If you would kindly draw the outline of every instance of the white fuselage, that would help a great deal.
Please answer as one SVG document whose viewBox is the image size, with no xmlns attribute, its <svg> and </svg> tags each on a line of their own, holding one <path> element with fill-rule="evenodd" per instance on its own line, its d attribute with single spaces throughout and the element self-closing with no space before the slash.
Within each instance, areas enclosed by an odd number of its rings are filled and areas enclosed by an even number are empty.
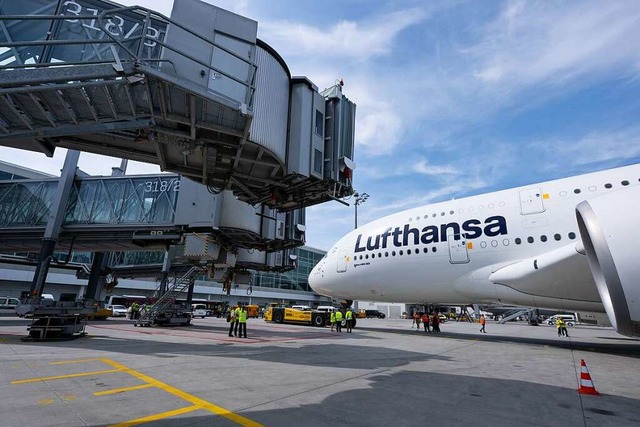
<svg viewBox="0 0 640 427">
<path fill-rule="evenodd" d="M 376 220 L 349 233 L 337 242 L 313 270 L 309 278 L 310 284 L 316 292 L 336 298 L 413 303 L 464 304 L 486 302 L 575 310 L 604 311 L 587 259 L 584 255 L 575 208 L 582 201 L 639 184 L 640 164 L 626 167 L 429 205 L 404 211 Z"/>
</svg>

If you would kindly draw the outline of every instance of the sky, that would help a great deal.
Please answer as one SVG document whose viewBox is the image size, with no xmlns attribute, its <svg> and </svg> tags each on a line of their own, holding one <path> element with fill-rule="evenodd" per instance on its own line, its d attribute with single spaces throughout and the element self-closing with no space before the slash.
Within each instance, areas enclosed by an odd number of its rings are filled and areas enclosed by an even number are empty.
<svg viewBox="0 0 640 427">
<path fill-rule="evenodd" d="M 258 37 L 275 49 L 284 59 L 293 75 L 305 75 L 321 89 L 331 86 L 339 79 L 344 79 L 343 93 L 357 105 L 354 188 L 371 196 L 357 208 L 359 225 L 392 213 L 417 206 L 640 162 L 640 1 L 583 1 L 347 0 L 210 0 L 206 1 L 258 21 Z M 348 207 L 333 201 L 307 209 L 307 245 L 326 250 L 355 226 L 353 198 Z M 54 158 L 0 147 L 0 159 L 57 175 L 64 159 L 64 150 L 57 150 Z M 120 160 L 82 153 L 79 167 L 92 174 L 108 175 Z M 173 0 L 120 0 L 125 5 L 139 4 L 169 16 Z M 158 166 L 131 162 L 128 173 L 158 173 Z"/>
</svg>

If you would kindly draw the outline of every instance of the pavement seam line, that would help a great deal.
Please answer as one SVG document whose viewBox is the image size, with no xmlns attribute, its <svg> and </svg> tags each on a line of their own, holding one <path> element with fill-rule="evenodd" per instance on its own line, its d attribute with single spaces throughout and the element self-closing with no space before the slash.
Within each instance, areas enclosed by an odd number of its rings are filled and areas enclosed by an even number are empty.
<svg viewBox="0 0 640 427">
<path fill-rule="evenodd" d="M 185 392 L 128 367 L 112 360 L 104 358 L 102 361 L 107 364 L 131 375 L 143 381 L 153 385 L 168 393 L 172 394 L 198 406 L 199 407 L 215 414 L 226 418 L 236 423 L 246 427 L 264 427 L 256 422 L 202 399 Z"/>
</svg>

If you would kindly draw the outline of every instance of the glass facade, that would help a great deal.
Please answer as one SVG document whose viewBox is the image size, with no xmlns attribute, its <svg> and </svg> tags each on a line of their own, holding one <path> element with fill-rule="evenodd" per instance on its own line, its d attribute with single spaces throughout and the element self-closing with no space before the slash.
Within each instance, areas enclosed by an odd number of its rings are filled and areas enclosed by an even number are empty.
<svg viewBox="0 0 640 427">
<path fill-rule="evenodd" d="M 106 178 L 77 180 L 72 189 L 65 219 L 65 224 L 89 224 L 172 223 L 175 215 L 180 178 L 175 176 L 151 176 L 135 178 Z M 46 224 L 57 188 L 57 180 L 31 181 L 13 181 L 0 183 L 0 227 L 23 226 L 42 226 Z"/>
<path fill-rule="evenodd" d="M 253 271 L 253 286 L 310 292 L 313 292 L 309 285 L 308 280 L 309 275 L 314 266 L 322 259 L 326 252 L 316 249 L 308 247 L 302 247 L 295 250 L 297 253 L 296 268 L 287 272 L 281 273 Z"/>
<path fill-rule="evenodd" d="M 159 223 L 171 223 L 174 218 L 179 188 L 179 177 L 171 176 L 167 177 L 149 176 L 151 177 L 87 179 L 75 182 L 70 198 L 65 220 L 65 224 L 85 223 L 96 224 Z"/>
<path fill-rule="evenodd" d="M 53 201 L 57 186 L 57 180 L 50 180 L 48 181 L 13 181 L 0 183 L 0 227 L 33 225 L 34 226 L 44 226 L 46 224 Z"/>
<path fill-rule="evenodd" d="M 0 170 L 0 181 L 6 180 L 25 179 L 26 177 L 21 176 L 8 172 Z"/>
</svg>

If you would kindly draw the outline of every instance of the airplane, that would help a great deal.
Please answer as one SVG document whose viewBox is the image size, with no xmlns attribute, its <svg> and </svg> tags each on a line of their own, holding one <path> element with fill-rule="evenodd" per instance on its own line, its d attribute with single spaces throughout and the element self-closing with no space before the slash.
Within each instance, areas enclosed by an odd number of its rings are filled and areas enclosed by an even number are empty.
<svg viewBox="0 0 640 427">
<path fill-rule="evenodd" d="M 345 300 L 349 304 L 354 300 L 453 305 L 476 303 L 496 303 L 530 307 L 574 311 L 605 312 L 618 334 L 640 338 L 640 258 L 637 251 L 640 240 L 640 227 L 637 221 L 640 210 L 640 164 L 628 166 L 422 206 L 390 215 L 355 229 L 340 239 L 314 268 L 309 277 L 309 285 L 319 294 Z"/>
</svg>

